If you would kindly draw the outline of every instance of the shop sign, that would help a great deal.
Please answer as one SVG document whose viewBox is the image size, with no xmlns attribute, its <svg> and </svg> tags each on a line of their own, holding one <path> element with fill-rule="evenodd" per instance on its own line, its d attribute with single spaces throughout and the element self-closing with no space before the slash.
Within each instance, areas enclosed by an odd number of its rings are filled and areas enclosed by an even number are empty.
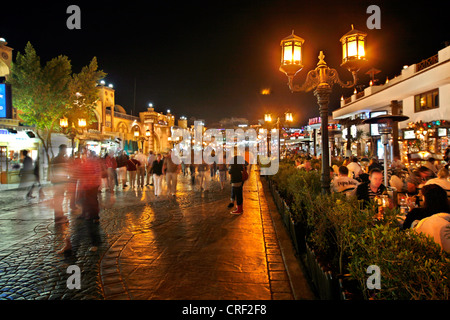
<svg viewBox="0 0 450 320">
<path fill-rule="evenodd" d="M 10 86 L 6 84 L 0 84 L 0 118 L 11 118 L 11 112 L 12 108 L 11 103 L 11 93 Z"/>
</svg>

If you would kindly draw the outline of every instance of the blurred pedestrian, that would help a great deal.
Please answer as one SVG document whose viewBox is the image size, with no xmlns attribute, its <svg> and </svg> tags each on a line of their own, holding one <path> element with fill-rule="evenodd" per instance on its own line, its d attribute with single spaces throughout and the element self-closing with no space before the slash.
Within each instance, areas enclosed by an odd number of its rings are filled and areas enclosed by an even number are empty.
<svg viewBox="0 0 450 320">
<path fill-rule="evenodd" d="M 177 177 L 180 171 L 180 165 L 178 165 L 173 162 L 172 155 L 172 151 L 169 151 L 169 152 L 166 158 L 165 156 L 163 167 L 163 172 L 165 173 L 167 186 L 168 190 L 168 194 L 175 196 L 176 194 L 177 181 Z"/>
<path fill-rule="evenodd" d="M 100 206 L 98 196 L 98 192 L 101 182 L 102 167 L 100 158 L 96 156 L 94 152 L 84 147 L 79 164 L 75 170 L 75 174 L 78 178 L 79 183 L 78 185 L 79 197 L 82 210 L 78 218 L 85 220 L 85 221 L 91 244 L 89 251 L 97 251 L 100 241 L 99 229 L 100 211 Z M 66 230 L 65 245 L 59 252 L 66 254 L 72 250 L 71 234 Z"/>
<path fill-rule="evenodd" d="M 191 179 L 191 185 L 194 185 L 195 183 L 196 167 L 197 166 L 193 163 L 192 162 L 189 166 L 190 175 Z"/>
<path fill-rule="evenodd" d="M 69 175 L 67 186 L 67 191 L 69 199 L 69 205 L 72 210 L 78 210 L 77 203 L 81 195 L 78 192 L 78 183 L 79 177 L 78 173 L 81 160 L 81 156 L 80 152 L 75 152 L 74 157 L 68 158 L 67 167 L 71 169 L 67 171 Z M 106 173 L 106 167 L 105 170 Z"/>
<path fill-rule="evenodd" d="M 54 215 L 55 223 L 65 222 L 65 219 L 63 209 L 63 203 L 68 180 L 68 171 L 67 164 L 68 160 L 67 155 L 67 145 L 61 144 L 59 147 L 59 152 L 57 156 L 51 161 L 50 172 L 50 180 L 53 185 L 53 201 Z"/>
<path fill-rule="evenodd" d="M 136 172 L 137 180 L 137 187 L 144 188 L 144 181 L 145 177 L 147 160 L 148 160 L 146 156 L 142 153 L 142 149 L 139 149 L 138 153 L 135 155 L 135 159 L 140 162 L 137 168 L 137 174 Z"/>
<path fill-rule="evenodd" d="M 154 161 L 155 161 L 156 157 L 152 150 L 151 152 L 150 150 L 149 155 L 147 160 L 146 175 L 147 173 L 146 180 L 146 186 L 153 186 L 153 177 L 151 173 L 151 169 Z"/>
<path fill-rule="evenodd" d="M 215 177 L 217 170 L 217 164 L 215 160 L 210 166 L 210 172 L 211 180 L 214 180 L 215 178 Z"/>
<path fill-rule="evenodd" d="M 207 190 L 207 186 L 206 180 L 207 176 L 208 166 L 204 160 L 203 159 L 202 163 L 197 165 L 198 176 L 199 178 L 199 183 L 200 191 L 205 191 Z"/>
<path fill-rule="evenodd" d="M 122 189 L 127 187 L 127 169 L 126 165 L 129 159 L 129 158 L 125 151 L 124 150 L 120 151 L 116 159 L 117 167 L 118 179 L 122 185 Z"/>
<path fill-rule="evenodd" d="M 140 164 L 135 158 L 135 155 L 131 155 L 130 159 L 127 160 L 126 166 L 131 189 L 133 189 L 135 188 L 136 178 L 137 169 Z"/>
<path fill-rule="evenodd" d="M 218 167 L 219 173 L 219 179 L 221 186 L 221 190 L 223 190 L 224 189 L 225 181 L 227 181 L 227 166 L 225 157 L 224 155 L 223 163 L 219 163 Z"/>
<path fill-rule="evenodd" d="M 107 174 L 107 184 L 108 188 L 111 193 L 114 193 L 114 190 L 115 186 L 118 186 L 117 170 L 117 162 L 114 156 L 114 154 L 112 150 L 107 154 L 106 155 L 105 159 L 105 163 Z"/>
<path fill-rule="evenodd" d="M 98 189 L 101 184 L 101 172 L 102 172 L 100 160 L 92 151 L 85 149 L 84 152 L 86 156 L 79 165 L 79 186 L 82 211 L 81 216 L 87 220 L 98 221 L 100 208 L 99 209 L 98 194 Z"/>
<path fill-rule="evenodd" d="M 153 162 L 151 171 L 153 176 L 154 189 L 154 193 L 156 197 L 160 196 L 162 192 L 162 188 L 163 170 L 163 162 L 161 154 L 158 154 L 155 161 Z"/>
<path fill-rule="evenodd" d="M 231 186 L 232 184 L 231 193 L 231 203 L 227 206 L 231 209 L 236 201 L 236 206 L 235 210 L 231 211 L 230 214 L 239 215 L 243 213 L 243 186 L 244 182 L 243 176 L 244 172 L 248 169 L 245 167 L 249 164 L 245 162 L 243 157 L 239 156 L 235 156 L 232 162 L 229 167 L 229 172 L 231 179 Z"/>
<path fill-rule="evenodd" d="M 28 155 L 28 150 L 24 150 L 22 151 L 23 159 L 22 167 L 19 173 L 20 178 L 20 182 L 19 186 L 26 189 L 27 190 L 26 199 L 29 200 L 35 198 L 32 194 L 33 189 L 36 182 L 36 177 L 34 173 L 34 169 L 33 162 L 32 158 Z"/>
</svg>

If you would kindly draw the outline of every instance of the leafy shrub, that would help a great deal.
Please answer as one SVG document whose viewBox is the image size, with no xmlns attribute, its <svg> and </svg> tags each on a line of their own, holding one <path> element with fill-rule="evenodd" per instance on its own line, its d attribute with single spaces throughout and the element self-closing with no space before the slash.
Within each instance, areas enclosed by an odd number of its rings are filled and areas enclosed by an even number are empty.
<svg viewBox="0 0 450 320">
<path fill-rule="evenodd" d="M 442 251 L 439 246 L 430 237 L 417 233 L 413 230 L 403 231 L 388 225 L 377 225 L 372 228 L 366 230 L 360 235 L 353 235 L 351 250 L 352 255 L 349 264 L 349 270 L 353 277 L 359 281 L 361 289 L 367 297 L 378 299 L 431 299 L 448 300 L 450 285 L 449 281 L 450 269 L 450 262 L 449 255 Z M 367 289 L 366 284 L 368 276 L 366 271 L 369 265 L 377 265 L 381 272 L 381 290 L 371 291 Z"/>
<path fill-rule="evenodd" d="M 323 266 L 335 273 L 350 273 L 351 277 L 357 280 L 366 298 L 381 299 L 448 299 L 450 287 L 449 279 L 450 271 L 449 255 L 441 250 L 433 240 L 415 232 L 400 230 L 397 226 L 398 209 L 386 210 L 382 221 L 374 220 L 375 212 L 374 202 L 364 209 L 360 209 L 360 203 L 354 198 L 348 198 L 339 194 L 321 195 L 320 173 L 316 171 L 306 172 L 289 165 L 281 165 L 278 174 L 270 178 L 275 182 L 280 193 L 290 207 L 293 220 L 304 225 L 306 229 L 307 239 Z M 366 282 L 369 275 L 365 272 L 370 265 L 380 266 L 382 277 L 382 289 L 378 291 L 369 291 L 366 287 Z"/>
</svg>

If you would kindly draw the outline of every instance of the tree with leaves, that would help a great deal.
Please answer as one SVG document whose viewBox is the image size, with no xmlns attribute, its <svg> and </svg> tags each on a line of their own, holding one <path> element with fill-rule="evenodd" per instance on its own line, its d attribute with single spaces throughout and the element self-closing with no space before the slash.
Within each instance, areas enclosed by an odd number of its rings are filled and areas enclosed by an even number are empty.
<svg viewBox="0 0 450 320">
<path fill-rule="evenodd" d="M 59 56 L 49 61 L 43 66 L 33 46 L 28 42 L 23 53 L 18 53 L 16 59 L 12 64 L 11 77 L 7 80 L 12 86 L 13 105 L 19 111 L 20 117 L 27 125 L 35 126 L 37 135 L 40 140 L 45 151 L 48 164 L 53 156 L 51 141 L 52 133 L 62 131 L 59 124 L 60 118 L 74 119 L 79 116 L 87 119 L 88 124 L 93 121 L 93 112 L 98 96 L 97 83 L 107 75 L 98 68 L 97 59 L 94 57 L 88 66 L 83 67 L 80 73 L 72 73 L 71 63 L 67 56 Z"/>
</svg>

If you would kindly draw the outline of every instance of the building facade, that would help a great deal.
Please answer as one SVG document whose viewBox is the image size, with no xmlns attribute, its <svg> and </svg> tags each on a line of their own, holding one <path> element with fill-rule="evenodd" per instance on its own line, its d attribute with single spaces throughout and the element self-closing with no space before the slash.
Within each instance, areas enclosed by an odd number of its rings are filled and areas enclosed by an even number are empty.
<svg viewBox="0 0 450 320">
<path fill-rule="evenodd" d="M 419 152 L 427 152 L 428 156 L 432 154 L 438 159 L 448 144 L 450 121 L 450 45 L 440 51 L 434 56 L 415 64 L 403 68 L 400 75 L 382 85 L 368 87 L 363 91 L 341 101 L 341 107 L 333 112 L 333 119 L 350 122 L 358 119 L 362 120 L 383 114 L 406 115 L 410 119 L 398 123 L 398 127 L 394 129 L 390 151 L 391 155 L 401 155 L 404 160 L 415 160 L 410 156 Z M 368 154 L 384 159 L 380 136 L 377 129 L 377 125 L 361 124 L 361 120 L 356 129 L 366 132 L 365 149 Z"/>
<path fill-rule="evenodd" d="M 58 152 L 58 145 L 67 144 L 69 153 L 79 151 L 81 146 L 86 146 L 100 155 L 110 151 L 124 150 L 130 154 L 140 149 L 145 153 L 152 151 L 156 153 L 165 153 L 172 147 L 171 133 L 175 123 L 175 117 L 168 110 L 167 114 L 156 112 L 153 108 L 149 108 L 137 116 L 129 115 L 122 106 L 115 104 L 115 91 L 112 87 L 106 86 L 102 83 L 98 87 L 98 100 L 93 111 L 93 122 L 84 127 L 78 127 L 76 135 L 63 128 L 58 132 L 52 133 L 52 148 L 49 152 L 55 156 Z M 3 83 L 11 73 L 12 53 L 13 49 L 7 46 L 5 40 L 0 37 L 0 184 L 6 184 L 19 183 L 19 173 L 23 156 L 23 150 L 27 150 L 34 161 L 45 160 L 41 140 L 38 138 L 36 128 L 23 125 L 18 112 L 14 107 L 10 87 Z M 46 169 L 49 165 L 44 161 L 41 167 L 41 177 L 46 177 Z M 180 123 L 183 127 L 187 127 L 187 120 L 183 117 Z M 72 124 L 66 124 L 67 128 Z"/>
</svg>

